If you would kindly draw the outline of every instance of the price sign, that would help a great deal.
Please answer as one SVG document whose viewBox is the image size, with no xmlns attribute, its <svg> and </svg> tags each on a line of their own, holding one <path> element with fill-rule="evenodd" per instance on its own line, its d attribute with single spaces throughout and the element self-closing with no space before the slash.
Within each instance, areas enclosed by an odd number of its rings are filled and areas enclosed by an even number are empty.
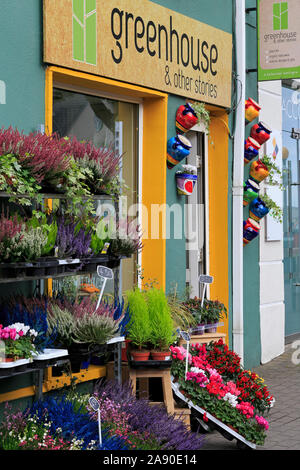
<svg viewBox="0 0 300 470">
<path fill-rule="evenodd" d="M 100 405 L 98 401 L 95 397 L 90 397 L 89 399 L 89 403 L 92 408 L 94 411 L 98 411 L 98 410 L 100 407 Z"/>
<path fill-rule="evenodd" d="M 97 273 L 99 277 L 102 277 L 108 279 L 113 279 L 113 273 L 112 269 L 109 268 L 105 266 L 98 266 L 97 269 Z"/>
<path fill-rule="evenodd" d="M 209 275 L 200 275 L 199 278 L 199 283 L 203 283 L 204 285 L 204 287 L 202 297 L 201 306 L 203 306 L 205 295 L 207 287 L 207 285 L 212 283 L 213 281 L 213 277 Z"/>
<path fill-rule="evenodd" d="M 89 403 L 93 410 L 96 411 L 97 411 L 98 419 L 98 424 L 99 442 L 100 446 L 102 446 L 102 435 L 101 424 L 101 420 L 100 405 L 98 401 L 95 397 L 90 397 L 89 399 Z"/>
<path fill-rule="evenodd" d="M 107 280 L 112 280 L 114 276 L 113 275 L 113 270 L 105 266 L 100 266 L 102 265 L 98 266 L 97 267 L 97 272 L 98 276 L 104 278 L 104 282 L 103 282 L 96 308 L 94 313 L 96 312 L 100 304 L 103 294 Z"/>
<path fill-rule="evenodd" d="M 213 277 L 208 275 L 200 275 L 199 277 L 199 281 L 200 283 L 211 284 L 213 281 Z"/>
<path fill-rule="evenodd" d="M 180 336 L 186 341 L 190 341 L 191 337 L 189 333 L 185 331 L 180 331 Z"/>
</svg>

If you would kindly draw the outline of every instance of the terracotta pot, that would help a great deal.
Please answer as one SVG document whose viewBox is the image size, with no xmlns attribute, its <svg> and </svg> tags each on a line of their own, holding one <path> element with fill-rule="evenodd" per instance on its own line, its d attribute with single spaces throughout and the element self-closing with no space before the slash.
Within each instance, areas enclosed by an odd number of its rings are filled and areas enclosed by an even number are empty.
<svg viewBox="0 0 300 470">
<path fill-rule="evenodd" d="M 171 355 L 170 351 L 151 351 L 151 356 L 153 360 L 157 360 L 160 361 L 169 360 L 171 356 Z"/>
<path fill-rule="evenodd" d="M 149 360 L 150 352 L 151 351 L 141 350 L 131 350 L 131 356 L 134 361 L 145 361 Z"/>
<path fill-rule="evenodd" d="M 125 343 L 123 348 L 122 346 L 122 357 L 121 355 L 122 361 L 127 362 L 128 360 L 127 354 L 131 340 L 127 339 L 125 339 Z"/>
<path fill-rule="evenodd" d="M 269 171 L 267 167 L 262 161 L 258 159 L 257 161 L 253 161 L 251 165 L 250 174 L 251 178 L 256 182 L 259 183 L 265 179 L 269 174 Z"/>
<path fill-rule="evenodd" d="M 14 362 L 14 358 L 10 357 L 6 357 L 4 358 L 0 358 L 0 362 L 8 363 L 13 362 Z"/>
<path fill-rule="evenodd" d="M 259 112 L 261 108 L 258 103 L 253 100 L 252 98 L 248 98 L 245 102 L 245 118 L 246 124 L 247 124 L 257 118 L 259 114 Z"/>
</svg>

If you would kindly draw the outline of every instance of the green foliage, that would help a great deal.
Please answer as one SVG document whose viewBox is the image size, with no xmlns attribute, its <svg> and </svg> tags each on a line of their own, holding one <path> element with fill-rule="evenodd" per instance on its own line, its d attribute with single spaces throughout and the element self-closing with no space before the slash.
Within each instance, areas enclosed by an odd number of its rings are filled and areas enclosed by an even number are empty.
<svg viewBox="0 0 300 470">
<path fill-rule="evenodd" d="M 275 164 L 274 158 L 268 155 L 264 155 L 263 158 L 260 159 L 263 164 L 268 168 L 269 174 L 267 178 L 267 184 L 273 186 L 278 186 L 280 190 L 284 190 L 284 187 L 282 183 L 283 177 L 283 173 L 279 167 Z"/>
<path fill-rule="evenodd" d="M 33 354 L 37 352 L 32 342 L 32 339 L 28 336 L 24 336 L 20 338 L 17 340 L 12 340 L 10 339 L 5 341 L 5 354 L 17 358 L 23 358 L 28 359 L 32 358 Z"/>
<path fill-rule="evenodd" d="M 151 334 L 151 329 L 148 306 L 146 301 L 145 294 L 137 288 L 126 293 L 129 308 L 130 320 L 127 327 L 128 331 L 128 339 L 130 339 L 133 345 L 137 346 L 140 349 L 147 346 L 150 340 Z"/>
<path fill-rule="evenodd" d="M 190 310 L 183 305 L 183 300 L 178 297 L 177 290 L 176 288 L 171 290 L 168 296 L 168 303 L 174 326 L 175 329 L 179 328 L 180 330 L 184 330 L 188 329 L 196 324 L 194 317 Z"/>
<path fill-rule="evenodd" d="M 196 297 L 188 300 L 183 304 L 185 308 L 189 309 L 193 316 L 197 325 L 202 323 L 207 324 L 216 323 L 221 320 L 224 316 L 227 317 L 227 310 L 224 304 L 223 304 L 217 300 L 204 299 L 203 306 L 201 306 L 201 299 Z"/>
<path fill-rule="evenodd" d="M 61 309 L 58 305 L 52 304 L 48 311 L 47 319 L 48 327 L 48 335 L 56 334 L 56 340 L 57 344 L 61 346 L 68 347 L 72 344 L 73 340 L 73 333 L 76 325 L 75 320 L 71 312 L 66 309 Z"/>
<path fill-rule="evenodd" d="M 163 290 L 154 288 L 149 290 L 146 294 L 149 312 L 151 332 L 150 341 L 154 348 L 163 351 L 168 350 L 169 346 L 175 341 L 173 322 L 167 298 Z"/>
<path fill-rule="evenodd" d="M 40 227 L 45 235 L 47 236 L 47 240 L 45 244 L 42 249 L 41 256 L 45 256 L 51 253 L 54 248 L 56 240 L 58 227 L 56 221 L 54 220 L 50 223 L 48 223 L 46 214 L 39 211 L 33 211 L 33 217 L 26 223 L 27 227 L 35 228 L 35 229 Z"/>
<path fill-rule="evenodd" d="M 260 199 L 264 202 L 266 206 L 269 210 L 269 214 L 273 217 L 276 222 L 282 223 L 283 219 L 283 212 L 281 207 L 271 198 L 265 193 L 264 195 L 259 195 Z"/>
<path fill-rule="evenodd" d="M 209 134 L 210 115 L 206 108 L 204 103 L 196 102 L 192 102 L 191 105 L 196 114 L 198 118 L 198 121 L 202 121 L 204 122 L 207 134 L 209 135 Z"/>
<path fill-rule="evenodd" d="M 118 322 L 115 322 L 112 318 L 99 315 L 95 314 L 87 314 L 77 319 L 75 327 L 73 331 L 73 337 L 75 343 L 87 343 L 91 345 L 97 345 L 104 344 L 113 337 L 116 332 L 118 328 Z"/>
<path fill-rule="evenodd" d="M 11 197 L 10 202 L 17 202 L 22 205 L 31 205 L 31 197 L 37 197 L 38 192 L 41 188 L 33 176 L 31 176 L 30 171 L 21 166 L 16 156 L 11 154 L 4 155 L 0 155 L 0 191 L 7 192 Z"/>
</svg>

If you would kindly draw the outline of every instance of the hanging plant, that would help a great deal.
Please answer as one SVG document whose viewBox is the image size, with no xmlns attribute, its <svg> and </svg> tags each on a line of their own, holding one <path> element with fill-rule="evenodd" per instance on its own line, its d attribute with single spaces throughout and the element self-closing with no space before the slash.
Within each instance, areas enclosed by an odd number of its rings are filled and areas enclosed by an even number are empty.
<svg viewBox="0 0 300 470">
<path fill-rule="evenodd" d="M 281 191 L 285 189 L 282 183 L 283 177 L 283 172 L 276 164 L 274 160 L 271 156 L 265 155 L 259 160 L 268 168 L 269 173 L 268 176 L 267 184 L 273 186 L 278 186 Z"/>
<path fill-rule="evenodd" d="M 206 108 L 204 103 L 198 102 L 193 102 L 192 105 L 193 109 L 197 116 L 198 120 L 198 122 L 203 122 L 205 126 L 206 132 L 209 136 L 210 132 L 209 130 L 210 120 L 210 114 L 208 110 Z"/>
<path fill-rule="evenodd" d="M 276 221 L 281 224 L 283 220 L 283 211 L 281 207 L 271 198 L 266 194 L 259 196 L 269 210 L 269 213 L 274 219 Z"/>
</svg>

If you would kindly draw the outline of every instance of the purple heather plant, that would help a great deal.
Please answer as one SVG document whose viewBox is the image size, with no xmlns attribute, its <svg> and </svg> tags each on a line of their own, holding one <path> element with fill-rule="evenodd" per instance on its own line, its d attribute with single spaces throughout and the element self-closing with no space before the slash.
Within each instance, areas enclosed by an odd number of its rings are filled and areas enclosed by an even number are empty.
<svg viewBox="0 0 300 470">
<path fill-rule="evenodd" d="M 94 392 L 95 396 L 102 400 L 107 398 L 111 401 L 121 405 L 123 412 L 128 415 L 128 423 L 133 431 L 138 431 L 141 433 L 149 433 L 149 435 L 153 435 L 163 449 L 168 450 L 197 450 L 201 448 L 203 438 L 194 433 L 188 431 L 184 424 L 171 415 L 168 415 L 164 408 L 150 405 L 148 400 L 143 398 L 138 400 L 133 396 L 131 384 L 127 383 L 122 385 L 114 381 L 104 382 L 102 379 L 96 386 Z"/>
<path fill-rule="evenodd" d="M 90 247 L 91 241 L 91 230 L 86 230 L 83 228 L 78 229 L 78 225 L 76 221 L 70 219 L 63 216 L 57 216 L 57 225 L 58 229 L 57 232 L 56 245 L 58 249 L 58 257 L 69 257 L 76 256 L 80 258 L 84 257 L 88 257 L 92 255 Z"/>
</svg>

